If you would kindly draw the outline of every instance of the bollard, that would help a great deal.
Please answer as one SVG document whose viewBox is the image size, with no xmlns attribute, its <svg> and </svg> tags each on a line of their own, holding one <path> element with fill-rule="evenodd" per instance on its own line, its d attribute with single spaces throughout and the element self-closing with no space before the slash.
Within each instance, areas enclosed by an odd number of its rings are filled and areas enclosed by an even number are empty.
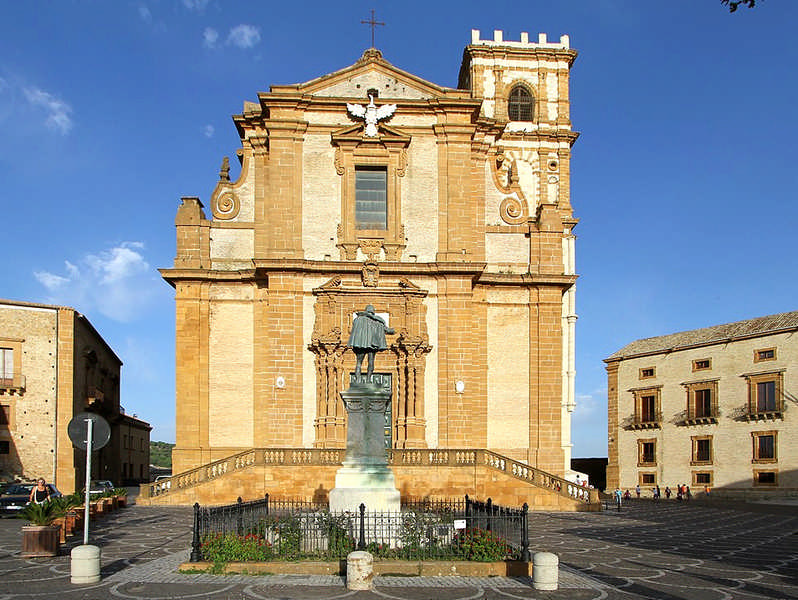
<svg viewBox="0 0 798 600">
<path fill-rule="evenodd" d="M 100 581 L 100 559 L 101 551 L 99 547 L 91 545 L 81 545 L 75 547 L 71 553 L 71 583 L 76 584 L 85 584 L 96 583 Z"/>
<path fill-rule="evenodd" d="M 558 555 L 546 552 L 536 552 L 533 557 L 533 589 L 552 591 L 558 589 Z"/>
<path fill-rule="evenodd" d="M 352 590 L 369 590 L 373 589 L 373 557 L 369 552 L 363 551 L 355 551 L 347 554 L 346 583 L 347 589 Z"/>
</svg>

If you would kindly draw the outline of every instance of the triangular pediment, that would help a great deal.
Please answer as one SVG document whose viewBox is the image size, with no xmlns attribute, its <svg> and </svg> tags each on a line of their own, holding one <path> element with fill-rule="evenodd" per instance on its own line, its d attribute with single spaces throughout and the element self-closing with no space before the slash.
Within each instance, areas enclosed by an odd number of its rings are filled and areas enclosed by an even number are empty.
<svg viewBox="0 0 798 600">
<path fill-rule="evenodd" d="M 379 51 L 370 48 L 355 64 L 334 72 L 294 86 L 286 86 L 300 93 L 318 97 L 352 98 L 359 99 L 365 98 L 369 89 L 378 89 L 380 98 L 423 100 L 449 95 L 459 96 L 467 92 L 437 85 L 398 68 L 384 59 Z M 274 86 L 271 91 L 276 92 L 283 86 Z"/>
</svg>

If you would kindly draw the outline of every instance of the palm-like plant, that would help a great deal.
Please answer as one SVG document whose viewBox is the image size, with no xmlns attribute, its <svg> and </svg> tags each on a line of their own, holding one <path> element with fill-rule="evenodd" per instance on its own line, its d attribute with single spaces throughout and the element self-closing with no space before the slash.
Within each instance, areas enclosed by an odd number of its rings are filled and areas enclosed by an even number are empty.
<svg viewBox="0 0 798 600">
<path fill-rule="evenodd" d="M 66 509 L 63 507 L 63 503 L 58 501 L 59 499 L 54 499 L 40 504 L 34 503 L 30 503 L 23 508 L 20 512 L 20 516 L 37 526 L 49 526 L 57 519 L 64 515 Z"/>
</svg>

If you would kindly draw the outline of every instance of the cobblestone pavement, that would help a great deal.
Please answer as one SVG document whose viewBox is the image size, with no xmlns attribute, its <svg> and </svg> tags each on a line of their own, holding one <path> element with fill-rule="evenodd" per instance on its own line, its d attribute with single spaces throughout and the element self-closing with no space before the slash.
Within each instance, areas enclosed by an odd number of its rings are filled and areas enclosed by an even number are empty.
<svg viewBox="0 0 798 600">
<path fill-rule="evenodd" d="M 560 589 L 554 593 L 534 590 L 529 578 L 377 577 L 373 592 L 350 592 L 341 577 L 272 575 L 258 576 L 222 576 L 176 573 L 177 565 L 187 560 L 191 533 L 191 508 L 130 507 L 93 523 L 90 542 L 102 548 L 102 581 L 94 585 L 75 585 L 70 582 L 69 551 L 82 542 L 82 535 L 71 539 L 59 557 L 47 559 L 20 559 L 22 520 L 0 519 L 0 600 L 33 598 L 94 599 L 113 598 L 147 600 L 171 598 L 233 600 L 419 599 L 452 600 L 492 599 L 635 599 L 798 599 L 798 507 L 731 504 L 716 501 L 712 504 L 640 501 L 623 508 L 599 513 L 534 513 L 530 515 L 532 550 L 554 552 L 560 556 Z"/>
</svg>

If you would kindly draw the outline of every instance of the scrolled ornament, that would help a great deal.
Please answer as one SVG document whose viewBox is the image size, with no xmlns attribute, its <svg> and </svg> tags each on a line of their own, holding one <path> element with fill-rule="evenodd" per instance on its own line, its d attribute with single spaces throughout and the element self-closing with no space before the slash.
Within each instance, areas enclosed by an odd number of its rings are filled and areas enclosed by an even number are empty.
<svg viewBox="0 0 798 600">
<path fill-rule="evenodd" d="M 230 220 L 238 216 L 240 209 L 240 201 L 237 196 L 237 195 L 231 192 L 227 192 L 219 195 L 215 200 L 212 207 L 212 212 L 215 219 L 222 220 Z"/>
<path fill-rule="evenodd" d="M 527 217 L 524 204 L 515 196 L 508 196 L 503 199 L 499 208 L 500 217 L 505 223 L 513 225 L 524 223 Z"/>
</svg>

